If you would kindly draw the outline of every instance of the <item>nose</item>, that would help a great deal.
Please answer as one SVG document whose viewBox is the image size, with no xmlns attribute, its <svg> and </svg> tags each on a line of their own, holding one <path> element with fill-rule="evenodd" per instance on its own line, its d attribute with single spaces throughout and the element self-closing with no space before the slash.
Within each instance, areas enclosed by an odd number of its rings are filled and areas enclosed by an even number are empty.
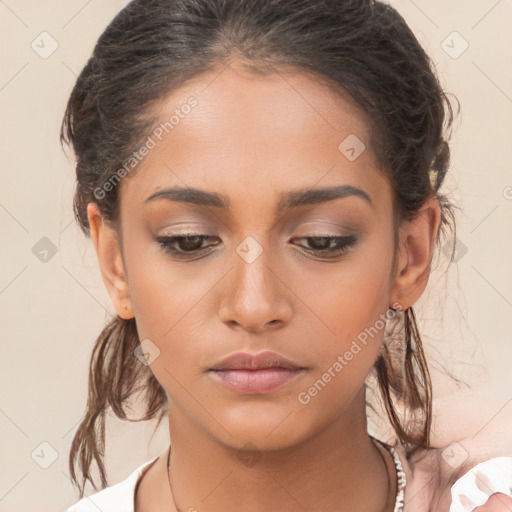
<svg viewBox="0 0 512 512">
<path fill-rule="evenodd" d="M 268 250 L 263 250 L 254 261 L 247 260 L 238 254 L 234 255 L 233 262 L 234 268 L 228 273 L 219 306 L 219 316 L 222 322 L 231 327 L 237 327 L 253 332 L 264 332 L 281 327 L 289 323 L 293 312 L 290 298 L 293 294 L 278 269 L 272 266 Z"/>
</svg>

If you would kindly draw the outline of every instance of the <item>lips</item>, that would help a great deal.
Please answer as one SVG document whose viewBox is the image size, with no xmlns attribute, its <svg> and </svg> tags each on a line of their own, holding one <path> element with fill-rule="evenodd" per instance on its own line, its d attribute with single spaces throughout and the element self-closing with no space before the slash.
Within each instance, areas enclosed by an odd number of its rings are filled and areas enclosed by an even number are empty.
<svg viewBox="0 0 512 512">
<path fill-rule="evenodd" d="M 258 354 L 238 353 L 231 355 L 209 369 L 209 373 L 216 381 L 232 391 L 247 394 L 263 394 L 275 391 L 302 375 L 307 369 L 272 351 L 266 351 Z"/>
<path fill-rule="evenodd" d="M 290 370 L 306 369 L 275 352 L 269 351 L 265 351 L 258 354 L 253 354 L 241 352 L 232 355 L 224 359 L 219 363 L 209 369 L 215 371 L 230 370 L 259 370 L 273 368 L 278 368 Z"/>
</svg>

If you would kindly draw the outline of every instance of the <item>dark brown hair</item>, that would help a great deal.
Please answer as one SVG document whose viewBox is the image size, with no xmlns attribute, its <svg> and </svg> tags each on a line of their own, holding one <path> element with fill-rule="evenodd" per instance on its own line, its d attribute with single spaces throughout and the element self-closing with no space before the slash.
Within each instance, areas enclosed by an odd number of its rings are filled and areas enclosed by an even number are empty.
<svg viewBox="0 0 512 512">
<path fill-rule="evenodd" d="M 70 95 L 61 129 L 61 141 L 71 145 L 77 159 L 74 213 L 85 235 L 90 235 L 86 209 L 89 202 L 96 202 L 105 220 L 115 225 L 118 218 L 118 188 L 114 186 L 105 194 L 96 194 L 128 160 L 158 118 L 151 115 L 153 105 L 193 77 L 235 59 L 253 71 L 271 73 L 286 68 L 307 71 L 320 79 L 337 85 L 370 120 L 370 148 L 393 186 L 395 222 L 395 249 L 397 223 L 414 218 L 429 197 L 437 197 L 441 207 L 441 223 L 437 234 L 438 250 L 443 236 L 452 228 L 451 240 L 455 241 L 454 205 L 440 192 L 450 161 L 448 141 L 454 116 L 448 97 L 441 87 L 431 61 L 399 13 L 392 6 L 372 0 L 132 0 L 113 19 L 98 40 Z M 167 395 L 147 365 L 142 365 L 133 354 L 139 343 L 135 319 L 125 320 L 117 316 L 103 329 L 96 342 L 90 363 L 88 400 L 85 415 L 73 439 L 69 460 L 72 481 L 79 486 L 82 497 L 87 478 L 97 490 L 90 472 L 93 459 L 99 466 L 102 487 L 108 486 L 103 463 L 105 416 L 109 406 L 119 418 L 140 421 L 158 418 L 158 425 L 167 413 Z M 386 336 L 374 369 L 389 419 L 409 458 L 419 448 L 429 449 L 432 414 L 432 385 L 412 306 L 396 313 L 394 332 Z M 144 392 L 145 415 L 135 420 L 127 418 L 125 406 L 138 390 Z M 398 402 L 417 414 L 407 423 L 400 420 Z M 84 475 L 80 486 L 75 472 L 76 463 Z"/>
</svg>

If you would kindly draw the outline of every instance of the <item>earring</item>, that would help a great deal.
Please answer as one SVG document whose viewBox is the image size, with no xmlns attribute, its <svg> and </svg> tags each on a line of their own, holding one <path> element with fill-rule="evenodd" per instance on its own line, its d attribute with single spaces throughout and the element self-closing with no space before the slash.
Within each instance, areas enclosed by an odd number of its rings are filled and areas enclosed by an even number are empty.
<svg viewBox="0 0 512 512">
<path fill-rule="evenodd" d="M 388 309 L 396 313 L 396 312 L 400 311 L 401 312 L 405 312 L 407 308 L 408 307 L 403 307 L 401 303 L 399 303 L 399 307 L 398 308 L 394 308 L 391 306 L 388 307 Z"/>
</svg>

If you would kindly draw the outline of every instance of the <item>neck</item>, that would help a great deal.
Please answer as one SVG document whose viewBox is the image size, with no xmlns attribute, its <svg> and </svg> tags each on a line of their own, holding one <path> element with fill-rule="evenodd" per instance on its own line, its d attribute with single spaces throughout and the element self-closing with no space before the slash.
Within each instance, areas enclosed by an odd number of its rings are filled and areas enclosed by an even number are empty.
<svg viewBox="0 0 512 512">
<path fill-rule="evenodd" d="M 232 512 L 242 510 L 249 512 L 266 512 L 270 510 L 286 510 L 291 512 L 309 510 L 335 510 L 339 512 L 387 512 L 393 510 L 394 498 L 389 489 L 389 472 L 394 473 L 388 454 L 387 467 L 379 450 L 367 435 L 364 387 L 344 413 L 312 437 L 289 447 L 261 452 L 256 449 L 250 450 L 242 442 L 242 449 L 224 444 L 213 438 L 176 411 L 170 410 L 169 419 L 171 441 L 170 480 L 174 502 L 180 512 L 199 510 L 203 512 Z M 396 489 L 396 482 L 392 479 L 391 492 Z"/>
</svg>

